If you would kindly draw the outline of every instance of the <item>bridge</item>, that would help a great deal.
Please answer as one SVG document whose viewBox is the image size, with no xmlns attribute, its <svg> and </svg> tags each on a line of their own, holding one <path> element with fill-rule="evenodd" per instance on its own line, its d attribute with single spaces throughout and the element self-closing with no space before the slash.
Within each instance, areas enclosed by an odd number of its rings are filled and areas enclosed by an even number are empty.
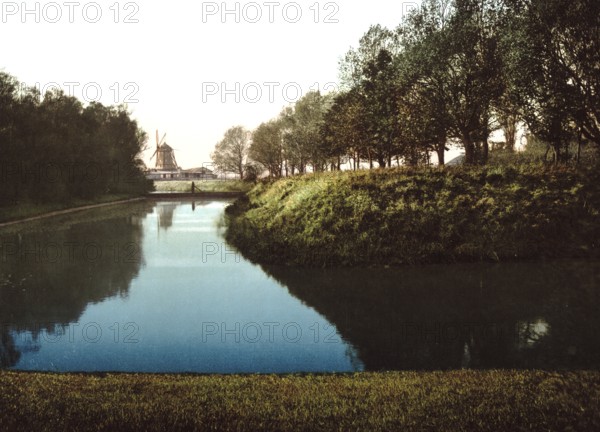
<svg viewBox="0 0 600 432">
<path fill-rule="evenodd" d="M 234 192 L 224 191 L 220 192 L 216 191 L 197 191 L 193 193 L 191 192 L 151 192 L 145 195 L 147 198 L 154 199 L 195 199 L 238 198 L 244 195 L 244 192 Z"/>
</svg>

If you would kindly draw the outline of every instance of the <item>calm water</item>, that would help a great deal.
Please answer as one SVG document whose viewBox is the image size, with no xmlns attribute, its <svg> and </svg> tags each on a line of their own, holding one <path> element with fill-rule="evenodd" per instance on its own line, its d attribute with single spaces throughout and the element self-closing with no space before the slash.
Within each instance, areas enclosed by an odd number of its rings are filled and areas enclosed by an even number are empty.
<svg viewBox="0 0 600 432">
<path fill-rule="evenodd" d="M 249 262 L 223 241 L 221 223 L 226 201 L 203 202 L 149 202 L 87 212 L 0 230 L 0 367 L 9 369 L 55 371 L 119 371 L 232 373 L 476 368 L 598 368 L 600 363 L 600 265 L 591 261 L 512 264 L 432 266 L 397 269 L 301 269 L 259 266 Z"/>
</svg>

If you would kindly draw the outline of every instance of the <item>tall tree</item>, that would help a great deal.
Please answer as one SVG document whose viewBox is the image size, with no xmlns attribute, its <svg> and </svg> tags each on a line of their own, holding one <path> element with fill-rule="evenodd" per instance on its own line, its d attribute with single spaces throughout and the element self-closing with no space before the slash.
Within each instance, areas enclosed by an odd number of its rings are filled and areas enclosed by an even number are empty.
<svg viewBox="0 0 600 432">
<path fill-rule="evenodd" d="M 360 109 L 363 120 L 360 125 L 364 141 L 363 145 L 372 166 L 372 160 L 376 159 L 381 168 L 391 164 L 392 157 L 398 153 L 399 140 L 397 90 L 395 86 L 395 72 L 394 58 L 399 52 L 398 33 L 378 25 L 371 27 L 360 40 L 358 48 L 350 50 L 340 63 L 340 76 L 344 90 L 354 92 L 353 103 L 360 104 Z"/>
<path fill-rule="evenodd" d="M 425 0 L 420 8 L 409 15 L 397 29 L 403 53 L 396 59 L 401 96 L 400 100 L 401 112 L 401 120 L 404 124 L 406 139 L 412 142 L 412 148 L 428 151 L 433 150 L 437 153 L 438 163 L 444 166 L 446 146 L 450 132 L 451 120 L 448 107 L 449 101 L 447 75 L 445 66 L 446 56 L 449 50 L 446 29 L 453 10 L 452 3 L 448 1 L 432 0 Z"/>
<path fill-rule="evenodd" d="M 258 126 L 252 135 L 252 142 L 249 149 L 249 157 L 269 171 L 269 176 L 273 178 L 278 178 L 282 176 L 283 160 L 283 143 L 281 129 L 281 123 L 277 120 L 272 120 Z"/>
<path fill-rule="evenodd" d="M 368 134 L 371 148 L 380 167 L 391 166 L 393 156 L 398 155 L 401 136 L 399 120 L 399 91 L 396 85 L 396 71 L 394 65 L 392 53 L 383 48 L 374 60 L 367 63 L 365 70 L 365 78 L 360 88 L 364 96 L 363 101 L 365 105 L 365 110 Z"/>
<path fill-rule="evenodd" d="M 361 157 L 366 157 L 366 143 L 367 143 L 364 106 L 361 93 L 355 88 L 349 91 L 338 94 L 334 99 L 331 109 L 325 115 L 321 133 L 327 148 L 328 156 L 334 158 L 342 158 L 346 155 L 353 160 L 353 169 L 357 170 L 360 166 Z"/>
<path fill-rule="evenodd" d="M 125 107 L 105 107 L 98 103 L 92 103 L 85 107 L 79 100 L 58 90 L 49 91 L 43 96 L 34 88 L 19 88 L 16 79 L 7 74 L 0 73 L 0 149 L 2 156 L 0 171 L 4 187 L 0 188 L 0 204 L 12 204 L 25 200 L 36 202 L 68 202 L 78 198 L 88 199 L 108 193 L 141 193 L 147 191 L 149 185 L 143 174 L 139 157 L 146 137 Z"/>
<path fill-rule="evenodd" d="M 4 186 L 0 188 L 0 202 L 9 202 L 9 199 L 16 200 L 21 192 L 20 180 L 14 173 L 15 169 L 20 172 L 19 153 L 19 148 L 17 135 L 19 131 L 18 124 L 19 118 L 17 111 L 20 106 L 18 103 L 18 83 L 15 77 L 0 71 L 0 150 L 2 153 L 2 158 L 0 161 L 0 180 Z"/>
<path fill-rule="evenodd" d="M 247 161 L 247 157 L 250 144 L 250 132 L 241 126 L 234 126 L 226 131 L 222 140 L 217 143 L 214 151 L 211 155 L 213 162 L 217 168 L 223 172 L 231 172 L 239 175 L 240 179 L 244 179 L 245 175 L 244 170 Z"/>
<path fill-rule="evenodd" d="M 369 63 L 375 61 L 382 50 L 385 50 L 393 56 L 399 51 L 397 33 L 380 25 L 373 25 L 368 30 L 361 38 L 357 48 L 351 48 L 340 61 L 339 66 L 339 72 L 341 84 L 344 91 L 361 85 L 364 79 L 367 66 Z"/>
<path fill-rule="evenodd" d="M 568 145 L 578 131 L 595 144 L 600 145 L 600 33 L 600 5 L 597 1 L 587 0 L 566 1 L 562 0 L 514 0 L 509 3 L 515 14 L 518 25 L 512 34 L 512 49 L 511 75 L 512 83 L 521 93 L 520 103 L 529 129 L 536 135 L 550 145 L 554 152 L 554 160 L 558 162 L 568 158 Z"/>
<path fill-rule="evenodd" d="M 285 137 L 286 143 L 291 144 L 301 156 L 303 164 L 310 163 L 314 171 L 318 171 L 322 170 L 327 161 L 328 152 L 325 149 L 321 129 L 324 122 L 325 115 L 330 108 L 333 98 L 328 95 L 323 96 L 317 91 L 311 91 L 305 95 L 299 100 L 295 104 L 291 120 L 290 127 Z"/>
</svg>

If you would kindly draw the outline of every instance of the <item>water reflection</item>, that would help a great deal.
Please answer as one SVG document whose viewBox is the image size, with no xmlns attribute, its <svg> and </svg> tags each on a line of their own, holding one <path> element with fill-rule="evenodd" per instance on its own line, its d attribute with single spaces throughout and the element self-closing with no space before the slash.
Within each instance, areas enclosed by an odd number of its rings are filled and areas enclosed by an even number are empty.
<svg viewBox="0 0 600 432">
<path fill-rule="evenodd" d="M 173 226 L 173 220 L 175 212 L 178 207 L 184 207 L 191 206 L 192 212 L 196 212 L 196 207 L 203 207 L 209 205 L 211 201 L 203 200 L 193 200 L 188 202 L 174 201 L 167 201 L 157 202 L 155 209 L 157 213 L 157 218 L 158 226 L 166 231 Z"/>
<path fill-rule="evenodd" d="M 286 286 L 292 294 L 321 313 L 338 328 L 342 336 L 356 347 L 360 358 L 368 370 L 480 368 L 596 368 L 600 366 L 600 294 L 600 266 L 596 263 L 574 262 L 532 263 L 485 265 L 460 265 L 378 270 L 316 270 L 264 267 L 265 271 Z"/>
<path fill-rule="evenodd" d="M 0 232 L 0 367 L 32 370 L 241 373 L 246 372 L 315 372 L 377 370 L 478 368 L 597 368 L 600 364 L 599 263 L 573 262 L 434 266 L 394 269 L 306 269 L 258 266 L 242 258 L 222 237 L 220 221 L 227 201 L 184 201 L 146 202 L 56 218 Z"/>
<path fill-rule="evenodd" d="M 172 226 L 173 222 L 173 215 L 175 210 L 180 203 L 160 203 L 157 207 L 158 216 L 157 219 L 160 228 L 168 229 Z"/>
<path fill-rule="evenodd" d="M 143 234 L 141 221 L 152 208 L 146 203 L 132 205 L 126 210 L 122 207 L 106 208 L 53 220 L 51 224 L 45 221 L 11 228 L 0 233 L 0 339 L 0 367 L 14 366 L 20 358 L 22 351 L 39 351 L 39 337 L 42 332 L 52 334 L 62 327 L 77 321 L 87 306 L 114 296 L 127 297 L 130 283 L 138 274 L 143 261 L 143 254 L 141 248 Z M 17 350 L 12 332 L 25 332 L 30 335 L 25 346 Z"/>
<path fill-rule="evenodd" d="M 12 336 L 9 332 L 9 328 L 7 326 L 3 326 L 0 330 L 0 367 L 8 367 L 13 366 L 19 361 L 21 354 L 15 347 L 14 341 Z"/>
<path fill-rule="evenodd" d="M 227 201 L 205 201 L 185 202 L 164 201 L 141 204 L 137 210 L 128 206 L 102 214 L 96 212 L 32 227 L 23 232 L 0 233 L 2 245 L 8 255 L 0 267 L 0 308 L 1 338 L 0 359 L 3 367 L 24 370 L 233 373 L 317 371 L 336 372 L 362 370 L 363 366 L 353 347 L 341 339 L 336 329 L 313 309 L 304 305 L 255 265 L 245 260 L 223 240 L 220 223 Z"/>
</svg>

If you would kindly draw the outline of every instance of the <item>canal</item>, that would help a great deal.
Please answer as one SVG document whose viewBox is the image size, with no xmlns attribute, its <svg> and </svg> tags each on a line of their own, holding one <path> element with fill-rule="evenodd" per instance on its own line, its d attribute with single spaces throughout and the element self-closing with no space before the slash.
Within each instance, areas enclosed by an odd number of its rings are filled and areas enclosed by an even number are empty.
<svg viewBox="0 0 600 432">
<path fill-rule="evenodd" d="M 582 260 L 557 262 L 438 265 L 390 269 L 312 269 L 263 266 L 248 261 L 223 239 L 223 213 L 230 200 L 167 201 L 152 200 L 82 212 L 0 229 L 0 367 L 13 370 L 232 373 L 342 372 L 370 370 L 425 370 L 471 368 L 597 368 L 600 363 L 600 265 Z"/>
</svg>

